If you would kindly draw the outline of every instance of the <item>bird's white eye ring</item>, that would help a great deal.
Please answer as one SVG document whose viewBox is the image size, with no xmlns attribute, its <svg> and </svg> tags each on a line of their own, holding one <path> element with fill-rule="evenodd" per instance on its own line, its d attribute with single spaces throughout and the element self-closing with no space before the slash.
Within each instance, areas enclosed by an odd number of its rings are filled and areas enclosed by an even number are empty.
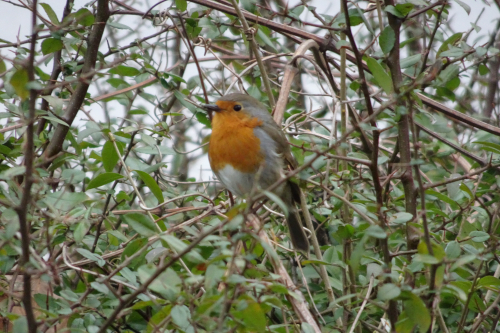
<svg viewBox="0 0 500 333">
<path fill-rule="evenodd" d="M 233 106 L 233 109 L 236 111 L 240 111 L 242 108 L 242 106 L 238 104 L 237 104 Z"/>
</svg>

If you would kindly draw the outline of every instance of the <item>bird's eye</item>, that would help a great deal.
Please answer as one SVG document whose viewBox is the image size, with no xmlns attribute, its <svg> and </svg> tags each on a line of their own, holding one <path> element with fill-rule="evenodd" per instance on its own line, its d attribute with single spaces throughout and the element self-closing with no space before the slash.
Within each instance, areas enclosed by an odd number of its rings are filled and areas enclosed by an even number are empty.
<svg viewBox="0 0 500 333">
<path fill-rule="evenodd" d="M 237 104 L 238 105 L 234 105 L 233 109 L 236 111 L 240 111 L 242 108 L 242 106 Z"/>
</svg>

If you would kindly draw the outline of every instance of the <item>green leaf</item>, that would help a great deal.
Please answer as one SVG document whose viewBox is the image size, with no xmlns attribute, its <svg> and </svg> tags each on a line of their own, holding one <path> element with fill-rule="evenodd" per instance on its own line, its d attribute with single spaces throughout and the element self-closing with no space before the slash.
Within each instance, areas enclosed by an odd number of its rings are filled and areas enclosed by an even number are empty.
<svg viewBox="0 0 500 333">
<path fill-rule="evenodd" d="M 5 154 L 3 155 L 7 155 L 13 150 L 8 147 L 4 145 L 0 145 L 0 153 Z"/>
<path fill-rule="evenodd" d="M 266 45 L 270 48 L 275 52 L 277 52 L 275 46 L 275 42 L 272 41 L 266 34 L 263 30 L 259 28 L 257 31 L 256 39 L 261 42 L 258 44 L 262 44 L 262 43 Z"/>
<path fill-rule="evenodd" d="M 405 212 L 401 212 L 393 215 L 394 220 L 390 221 L 393 223 L 405 223 L 410 221 L 413 219 L 413 215 L 410 213 Z"/>
<path fill-rule="evenodd" d="M 134 31 L 129 26 L 116 22 L 110 21 L 108 19 L 107 25 L 117 29 L 126 30 Z"/>
<path fill-rule="evenodd" d="M 459 243 L 456 241 L 452 241 L 448 243 L 445 249 L 445 252 L 448 258 L 453 259 L 454 259 L 459 257 L 461 253 L 461 249 Z"/>
<path fill-rule="evenodd" d="M 87 9 L 83 8 L 79 10 L 74 14 L 76 19 L 78 23 L 84 26 L 90 26 L 95 23 L 95 18 L 93 14 Z"/>
<path fill-rule="evenodd" d="M 54 206 L 54 208 L 59 209 L 63 211 L 68 211 L 74 208 L 82 205 L 82 203 L 88 199 L 87 195 L 85 193 L 81 192 L 68 193 L 66 190 L 62 190 L 60 191 L 54 192 L 46 194 L 43 200 L 46 204 Z"/>
<path fill-rule="evenodd" d="M 417 40 L 423 36 L 416 36 L 418 37 L 414 37 L 406 39 L 405 40 L 400 42 L 400 46 L 399 44 L 400 49 L 405 47 L 407 45 Z"/>
<path fill-rule="evenodd" d="M 476 293 L 474 293 L 469 303 L 469 309 L 474 312 L 479 313 L 484 313 L 485 309 L 486 311 L 486 306 L 484 303 L 483 299 L 479 297 L 480 296 Z"/>
<path fill-rule="evenodd" d="M 12 332 L 29 332 L 28 324 L 26 316 L 21 316 L 17 318 L 16 318 L 13 323 Z"/>
<path fill-rule="evenodd" d="M 90 260 L 94 261 L 101 267 L 105 265 L 105 260 L 99 255 L 95 253 L 93 253 L 85 249 L 81 248 L 77 248 L 76 251 L 86 258 Z"/>
<path fill-rule="evenodd" d="M 221 267 L 217 264 L 215 263 L 211 263 L 207 268 L 205 274 L 205 279 L 204 284 L 206 289 L 211 289 L 215 287 L 221 280 L 225 273 L 226 272 L 225 267 Z"/>
<path fill-rule="evenodd" d="M 52 297 L 44 294 L 36 294 L 32 296 L 38 306 L 42 309 L 47 310 L 53 312 L 53 311 L 57 311 L 60 307 L 57 303 L 55 298 Z"/>
<path fill-rule="evenodd" d="M 442 201 L 449 204 L 453 209 L 457 209 L 459 206 L 456 202 L 445 195 L 440 193 L 433 190 L 426 190 L 425 193 L 436 197 Z"/>
<path fill-rule="evenodd" d="M 431 322 L 430 314 L 428 309 L 424 302 L 416 295 L 408 291 L 406 291 L 401 293 L 401 297 L 403 300 L 404 308 L 409 319 L 413 325 L 414 328 L 417 324 L 419 327 L 419 333 L 425 333 L 430 326 Z"/>
<path fill-rule="evenodd" d="M 169 246 L 178 253 L 183 251 L 187 248 L 188 244 L 185 243 L 179 239 L 174 236 L 170 235 L 164 235 L 160 237 L 166 241 Z M 205 259 L 194 249 L 190 250 L 185 256 L 193 263 L 200 263 L 205 262 Z"/>
<path fill-rule="evenodd" d="M 456 89 L 460 86 L 461 82 L 460 78 L 458 77 L 456 77 L 447 82 L 446 87 L 448 89 L 452 91 Z"/>
<path fill-rule="evenodd" d="M 484 64 L 480 64 L 478 68 L 478 70 L 480 74 L 481 75 L 485 75 L 489 73 L 489 71 L 488 67 Z M 1 68 L 0 70 L 0 74 L 2 72 Z"/>
<path fill-rule="evenodd" d="M 53 107 L 55 112 L 58 114 L 63 108 L 63 100 L 54 96 L 46 95 L 48 96 L 40 96 L 44 99 L 49 103 L 49 105 Z"/>
<path fill-rule="evenodd" d="M 393 85 L 391 77 L 389 75 L 381 65 L 374 59 L 370 57 L 368 57 L 367 61 L 366 61 L 369 69 L 377 82 L 387 94 L 391 94 L 393 90 Z"/>
<path fill-rule="evenodd" d="M 130 241 L 125 248 L 122 254 L 121 259 L 122 261 L 137 253 L 137 252 L 142 250 L 146 245 L 147 247 L 148 239 L 144 237 L 141 237 L 141 238 Z M 137 266 L 142 265 L 147 251 L 143 251 L 142 254 L 134 258 L 128 266 L 132 269 L 135 269 Z"/>
<path fill-rule="evenodd" d="M 144 171 L 134 170 L 134 171 L 151 191 L 155 196 L 160 204 L 164 202 L 164 198 L 161 190 L 154 178 Z"/>
<path fill-rule="evenodd" d="M 180 327 L 181 331 L 186 331 L 186 333 L 191 325 L 190 323 L 191 317 L 191 313 L 188 307 L 184 305 L 176 305 L 172 308 L 171 313 L 171 315 L 173 323 Z M 192 331 L 194 332 L 195 331 L 191 328 L 192 329 L 188 331 Z"/>
<path fill-rule="evenodd" d="M 187 10 L 187 1 L 185 0 L 175 0 L 175 4 L 177 9 L 181 12 L 183 12 Z"/>
<path fill-rule="evenodd" d="M 438 50 L 437 55 L 436 53 L 436 58 L 439 58 L 440 54 L 445 51 L 448 50 L 449 46 L 454 44 L 456 42 L 462 38 L 463 33 L 455 33 L 446 40 L 443 43 Z"/>
<path fill-rule="evenodd" d="M 472 143 L 475 144 L 477 144 L 491 148 L 493 148 L 493 151 L 497 153 L 500 153 L 500 144 L 492 143 L 494 142 L 480 141 L 476 141 Z M 485 149 L 485 147 L 481 147 L 481 149 Z"/>
<path fill-rule="evenodd" d="M 381 239 L 385 239 L 387 236 L 386 232 L 379 226 L 377 225 L 372 225 L 366 229 L 366 234 L 375 238 Z"/>
<path fill-rule="evenodd" d="M 196 112 L 195 116 L 198 121 L 202 124 L 210 128 L 211 127 L 211 123 L 206 113 L 204 112 Z"/>
<path fill-rule="evenodd" d="M 488 288 L 492 288 L 496 289 L 500 288 L 500 279 L 493 276 L 484 276 L 479 280 L 477 284 L 477 288 L 485 287 Z"/>
<path fill-rule="evenodd" d="M 83 239 L 87 232 L 90 226 L 88 222 L 84 220 L 78 223 L 73 233 L 73 236 L 76 243 L 80 243 Z"/>
<path fill-rule="evenodd" d="M 400 67 L 403 69 L 403 68 L 407 68 L 412 66 L 416 64 L 421 60 L 421 56 L 420 54 L 416 54 L 416 55 L 411 56 L 401 59 L 400 63 Z"/>
<path fill-rule="evenodd" d="M 395 329 L 397 333 L 413 333 L 414 324 L 413 323 L 408 317 L 405 311 L 402 311 L 398 318 Z M 385 326 L 386 331 L 390 333 L 390 326 Z"/>
<path fill-rule="evenodd" d="M 103 166 L 107 173 L 108 172 L 112 172 L 112 171 L 117 164 L 119 160 L 119 156 L 114 146 L 112 141 L 107 141 L 104 145 L 102 151 L 102 158 Z M 118 147 L 120 147 L 119 144 Z"/>
<path fill-rule="evenodd" d="M 182 281 L 175 271 L 171 268 L 169 268 L 164 272 L 150 284 L 148 288 L 163 295 L 173 301 L 175 297 L 179 292 L 179 286 L 182 282 Z M 150 264 L 140 266 L 138 270 L 138 275 L 141 282 L 142 283 L 146 282 L 157 270 L 157 266 Z"/>
<path fill-rule="evenodd" d="M 7 68 L 3 59 L 0 59 L 0 73 L 4 73 L 7 69 Z"/>
<path fill-rule="evenodd" d="M 462 256 L 451 266 L 450 271 L 453 271 L 457 269 L 462 267 L 468 263 L 473 261 L 477 259 L 476 256 L 476 254 L 467 254 L 469 255 L 464 255 Z"/>
<path fill-rule="evenodd" d="M 164 75 L 167 79 L 169 77 L 174 81 L 180 83 L 186 83 L 185 79 L 180 76 L 176 75 L 172 73 L 164 73 Z"/>
<path fill-rule="evenodd" d="M 140 74 L 140 71 L 136 68 L 128 66 L 120 65 L 116 67 L 115 67 L 108 71 L 110 72 L 108 73 L 115 74 L 122 76 L 136 76 Z"/>
<path fill-rule="evenodd" d="M 103 294 L 106 295 L 109 293 L 109 289 L 105 284 L 94 281 L 95 282 L 91 282 L 91 287 L 97 291 L 98 291 Z"/>
<path fill-rule="evenodd" d="M 265 313 L 260 305 L 256 302 L 251 299 L 247 299 L 241 300 L 236 308 L 240 311 L 234 311 L 233 313 L 235 317 L 243 321 L 245 325 L 245 328 L 252 332 L 266 332 L 266 320 Z"/>
<path fill-rule="evenodd" d="M 146 237 L 150 237 L 156 235 L 158 232 L 158 230 L 154 223 L 148 216 L 138 213 L 131 213 L 123 215 L 123 221 L 127 224 L 138 233 Z"/>
<path fill-rule="evenodd" d="M 56 117 L 50 116 L 43 116 L 40 118 L 43 118 L 49 120 L 49 121 L 57 123 L 63 125 L 67 127 L 69 127 L 69 125 L 65 122 L 62 120 Z"/>
<path fill-rule="evenodd" d="M 52 38 L 48 38 L 43 41 L 41 45 L 42 53 L 45 55 L 56 52 L 63 49 L 63 42 L 59 39 Z"/>
<path fill-rule="evenodd" d="M 117 173 L 110 172 L 106 172 L 99 175 L 90 181 L 88 185 L 87 190 L 99 187 L 107 184 L 119 179 L 123 178 L 125 177 Z"/>
<path fill-rule="evenodd" d="M 469 235 L 469 237 L 471 237 L 473 242 L 481 243 L 484 242 L 490 238 L 490 235 L 487 233 L 483 231 L 472 231 Z"/>
<path fill-rule="evenodd" d="M 302 5 L 294 8 L 289 12 L 290 16 L 298 20 L 300 20 L 300 16 L 304 10 L 305 8 L 306 7 Z"/>
<path fill-rule="evenodd" d="M 406 17 L 411 11 L 414 7 L 415 6 L 411 3 L 405 3 L 403 4 L 397 4 L 395 7 L 397 11 L 403 15 L 403 17 Z"/>
<path fill-rule="evenodd" d="M 175 90 L 174 93 L 175 96 L 179 102 L 180 103 L 189 110 L 193 113 L 196 113 L 197 111 L 197 107 L 192 104 L 186 101 L 187 96 L 177 90 Z"/>
<path fill-rule="evenodd" d="M 26 89 L 26 85 L 28 82 L 28 74 L 26 70 L 24 69 L 18 69 L 12 76 L 10 80 L 10 83 L 13 87 L 16 93 L 20 98 L 24 100 L 25 99 L 29 96 L 29 91 L 30 90 Z"/>
<path fill-rule="evenodd" d="M 301 261 L 301 264 L 304 266 L 312 264 L 317 265 L 330 265 L 330 263 L 325 261 L 315 260 L 316 259 L 312 259 L 308 260 L 305 260 Z"/>
<path fill-rule="evenodd" d="M 416 254 L 414 257 L 414 261 L 416 262 L 420 262 L 426 264 L 436 264 L 440 263 L 440 260 L 433 256 L 428 254 Z"/>
<path fill-rule="evenodd" d="M 404 15 L 398 10 L 394 6 L 390 5 L 388 6 L 386 6 L 384 10 L 385 11 L 392 14 L 393 15 L 400 18 L 404 18 L 405 15 Z"/>
<path fill-rule="evenodd" d="M 461 57 L 464 55 L 464 51 L 461 49 L 457 47 L 453 46 L 449 46 L 449 50 L 445 51 L 442 52 L 440 56 L 443 57 Z"/>
<path fill-rule="evenodd" d="M 117 230 L 108 230 L 107 233 L 110 234 L 118 239 L 123 241 L 124 242 L 128 242 L 129 240 L 128 238 L 119 231 Z"/>
<path fill-rule="evenodd" d="M 466 14 L 470 15 L 471 9 L 471 7 L 465 3 L 459 0 L 454 0 L 468 13 Z"/>
<path fill-rule="evenodd" d="M 395 41 L 396 40 L 394 30 L 389 26 L 387 26 L 382 32 L 379 37 L 379 43 L 384 54 L 387 54 L 393 49 Z"/>
<path fill-rule="evenodd" d="M 148 323 L 147 329 L 146 331 L 147 333 L 158 332 L 157 327 L 170 315 L 172 307 L 173 306 L 169 304 L 169 305 L 163 307 L 162 309 L 152 316 Z M 152 304 L 147 304 L 147 306 L 150 306 L 154 304 Z"/>
<path fill-rule="evenodd" d="M 53 23 L 56 25 L 60 25 L 60 21 L 59 21 L 57 16 L 49 4 L 44 3 L 40 3 L 40 4 L 44 10 L 51 21 Z"/>
<path fill-rule="evenodd" d="M 466 184 L 462 183 L 461 183 L 459 187 L 459 188 L 467 194 L 469 198 L 469 200 L 471 200 L 475 197 L 474 196 L 472 192 L 468 186 Z"/>
<path fill-rule="evenodd" d="M 149 154 L 154 155 L 158 154 L 167 155 L 173 155 L 176 153 L 172 149 L 165 146 L 161 146 L 153 147 L 147 146 L 149 147 L 144 147 L 134 148 L 134 150 L 138 153 Z"/>
<path fill-rule="evenodd" d="M 399 287 L 394 284 L 391 283 L 387 283 L 380 287 L 378 291 L 377 296 L 380 300 L 385 301 L 393 299 L 398 297 L 401 293 L 401 291 Z"/>
<path fill-rule="evenodd" d="M 456 64 L 452 64 L 444 69 L 439 75 L 438 77 L 440 81 L 439 83 L 440 85 L 444 84 L 453 79 L 458 75 L 460 71 L 460 67 Z"/>
<path fill-rule="evenodd" d="M 417 247 L 418 251 L 418 255 L 420 255 L 425 256 L 419 258 L 419 261 L 429 263 L 431 263 L 426 261 L 432 261 L 436 260 L 437 262 L 441 262 L 445 257 L 445 252 L 443 248 L 438 244 L 433 242 L 431 244 L 433 252 L 433 256 L 429 255 L 429 253 L 427 245 L 422 239 Z M 424 257 L 428 256 L 431 258 Z"/>
<path fill-rule="evenodd" d="M 11 179 L 20 175 L 23 175 L 26 171 L 26 167 L 24 166 L 20 166 L 18 167 L 12 167 L 1 172 L 0 173 L 0 179 L 7 180 L 11 180 Z"/>
<path fill-rule="evenodd" d="M 361 13 L 356 9 L 358 8 L 353 8 L 348 10 L 348 14 L 350 19 L 350 22 L 351 26 L 356 26 L 364 22 L 362 15 L 362 11 Z M 343 18 L 344 20 L 346 19 L 344 18 Z"/>
</svg>

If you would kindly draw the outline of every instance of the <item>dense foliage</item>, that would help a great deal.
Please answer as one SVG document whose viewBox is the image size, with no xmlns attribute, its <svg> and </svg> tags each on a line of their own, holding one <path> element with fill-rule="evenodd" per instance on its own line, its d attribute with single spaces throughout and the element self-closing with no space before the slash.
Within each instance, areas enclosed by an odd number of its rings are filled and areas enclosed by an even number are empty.
<svg viewBox="0 0 500 333">
<path fill-rule="evenodd" d="M 473 17 L 456 32 L 449 19 L 460 10 L 470 15 L 471 7 L 463 1 L 419 0 L 374 2 L 341 0 L 338 11 L 322 3 L 317 9 L 309 1 L 209 0 L 167 0 L 150 8 L 139 1 L 95 0 L 80 8 L 70 0 L 57 7 L 35 1 L 12 1 L 32 17 L 33 31 L 27 38 L 0 42 L 0 328 L 16 332 L 346 332 L 495 332 L 500 316 L 500 263 L 498 254 L 500 163 L 498 23 Z M 210 117 L 195 105 L 216 100 L 222 93 L 244 91 L 267 104 L 287 134 L 300 168 L 287 175 L 302 187 L 304 220 L 312 231 L 309 257 L 292 250 L 278 198 L 267 191 L 235 203 L 210 172 L 205 150 L 210 134 Z M 265 206 L 257 204 L 267 196 Z"/>
</svg>

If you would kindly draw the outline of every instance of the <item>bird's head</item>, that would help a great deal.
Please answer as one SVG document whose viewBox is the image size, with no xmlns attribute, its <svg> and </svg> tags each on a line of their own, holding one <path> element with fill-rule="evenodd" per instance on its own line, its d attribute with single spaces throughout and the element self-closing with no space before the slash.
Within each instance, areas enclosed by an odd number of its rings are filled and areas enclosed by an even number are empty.
<svg viewBox="0 0 500 333">
<path fill-rule="evenodd" d="M 256 117 L 264 121 L 270 119 L 271 117 L 265 105 L 260 102 L 256 99 L 248 95 L 240 93 L 233 93 L 221 97 L 213 104 L 207 104 L 203 105 L 203 109 L 207 111 L 211 111 L 215 112 L 214 117 L 215 119 L 219 115 L 230 116 L 227 118 L 236 117 L 240 119 L 247 118 L 252 118 Z"/>
</svg>

